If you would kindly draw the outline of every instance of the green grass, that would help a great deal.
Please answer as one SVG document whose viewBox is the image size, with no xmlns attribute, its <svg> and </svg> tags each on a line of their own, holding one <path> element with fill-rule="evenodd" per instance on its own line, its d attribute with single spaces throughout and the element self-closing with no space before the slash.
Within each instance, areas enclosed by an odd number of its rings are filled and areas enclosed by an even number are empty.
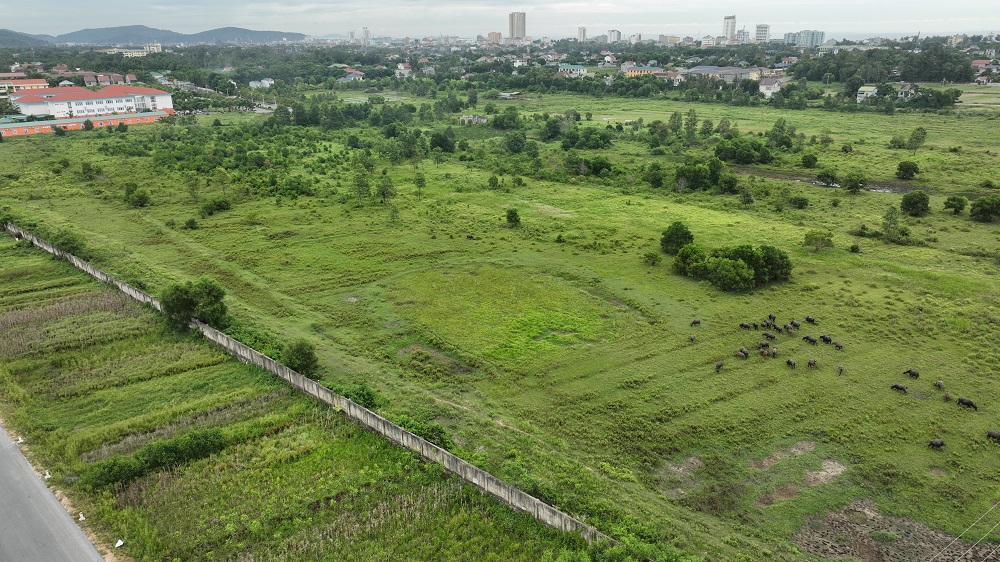
<svg viewBox="0 0 1000 562">
<path fill-rule="evenodd" d="M 456 478 L 346 421 L 341 415 L 292 391 L 271 375 L 231 359 L 207 343 L 170 332 L 156 314 L 41 252 L 17 246 L 7 238 L 0 240 L 4 282 L 0 289 L 0 326 L 17 337 L 4 337 L 0 346 L 0 409 L 8 429 L 25 436 L 30 456 L 71 499 L 106 545 L 124 538 L 123 552 L 134 560 L 356 560 L 397 559 L 432 560 L 536 560 L 543 556 L 586 550 L 582 538 L 551 530 L 524 514 L 518 514 L 465 485 Z M 228 444 L 223 451 L 101 490 L 90 490 L 78 480 L 96 462 L 133 453 L 154 442 L 209 428 L 221 430 Z"/>
<path fill-rule="evenodd" d="M 458 454 L 612 534 L 635 534 L 716 558 L 807 559 L 790 541 L 807 516 L 844 507 L 852 498 L 873 498 L 882 511 L 909 517 L 956 535 L 980 517 L 1000 492 L 995 476 L 996 447 L 984 439 L 999 395 L 992 385 L 1000 356 L 994 343 L 1000 228 L 941 210 L 947 192 L 976 190 L 1000 148 L 996 132 L 965 133 L 980 121 L 964 115 L 863 115 L 548 95 L 540 102 L 517 102 L 525 111 L 594 111 L 594 117 L 643 118 L 646 122 L 694 107 L 702 118 L 737 120 L 743 133 L 767 130 L 780 115 L 808 135 L 830 132 L 836 143 L 853 142 L 853 153 L 820 152 L 820 162 L 868 169 L 872 178 L 889 182 L 901 153 L 883 147 L 891 136 L 924 125 L 931 135 L 916 160 L 939 158 L 915 184 L 932 191 L 930 216 L 903 220 L 926 246 L 893 246 L 847 234 L 862 222 L 877 229 L 887 207 L 899 205 L 899 194 L 867 192 L 853 197 L 840 190 L 766 178 L 741 177 L 757 201 L 745 210 L 734 197 L 650 190 L 624 177 L 556 182 L 527 178 L 525 187 L 488 190 L 487 179 L 508 157 L 494 154 L 488 137 L 476 162 L 424 163 L 428 184 L 418 200 L 409 165 L 386 166 L 399 188 L 397 221 L 376 202 L 358 207 L 349 188 L 353 170 L 343 161 L 318 174 L 319 195 L 292 200 L 237 198 L 235 208 L 200 221 L 202 228 L 190 232 L 164 226 L 195 215 L 198 204 L 173 175 L 145 159 L 120 160 L 95 153 L 82 136 L 3 143 L 0 153 L 34 179 L 0 186 L 0 202 L 51 229 L 67 225 L 84 234 L 102 267 L 157 292 L 171 282 L 209 275 L 224 285 L 235 316 L 284 338 L 305 337 L 318 344 L 326 384 L 371 384 L 385 399 L 381 412 L 440 422 L 455 440 Z M 742 243 L 773 244 L 789 253 L 795 265 L 792 280 L 745 294 L 727 294 L 671 272 L 668 260 L 651 268 L 640 257 L 659 248 L 659 233 L 674 220 L 686 222 L 703 248 Z M 734 350 L 754 347 L 761 335 L 738 330 L 739 322 L 764 319 L 772 311 L 783 322 L 813 314 L 820 322 L 777 340 L 778 360 L 735 360 Z M 731 476 L 705 468 L 678 480 L 668 465 L 715 454 L 742 468 L 735 504 L 716 512 L 704 501 L 706 485 L 733 483 Z M 88 185 L 71 176 L 45 175 L 56 147 L 104 167 L 109 179 Z M 831 483 L 802 487 L 793 497 L 760 506 L 756 500 L 819 469 L 828 460 L 848 468 Z M 114 195 L 123 177 L 138 177 L 153 196 L 153 207 L 129 211 Z M 624 170 L 653 161 L 647 146 L 622 138 L 605 154 Z M 815 443 L 814 451 L 761 470 L 747 465 L 802 440 Z M 834 247 L 814 254 L 801 244 L 807 231 L 818 228 L 834 231 Z M 967 396 L 981 405 L 978 414 L 945 402 L 931 384 L 940 377 L 952 396 Z M 808 209 L 775 211 L 783 189 L 810 198 Z M 845 344 L 845 352 L 800 340 L 826 333 Z M 546 170 L 560 167 L 564 153 L 545 145 L 541 159 Z M 507 229 L 503 213 L 514 206 L 520 212 L 522 227 Z M 297 171 L 317 162 L 317 154 L 296 153 Z M 911 385 L 906 397 L 888 389 L 893 382 Z M 943 452 L 926 448 L 936 436 L 947 441 Z M 773 170 L 794 172 L 794 154 Z M 901 373 L 910 366 L 922 371 L 916 382 Z M 798 370 L 787 369 L 785 358 L 796 358 Z M 819 370 L 805 368 L 809 358 L 818 359 Z M 666 166 L 683 156 L 669 151 Z"/>
</svg>

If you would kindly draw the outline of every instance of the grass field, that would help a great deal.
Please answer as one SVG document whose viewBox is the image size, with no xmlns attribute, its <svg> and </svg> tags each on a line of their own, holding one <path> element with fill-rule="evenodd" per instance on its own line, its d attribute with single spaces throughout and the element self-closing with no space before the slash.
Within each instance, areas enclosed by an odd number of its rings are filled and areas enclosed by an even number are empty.
<svg viewBox="0 0 1000 562">
<path fill-rule="evenodd" d="M 735 197 L 661 191 L 604 180 L 551 182 L 527 178 L 525 186 L 488 190 L 491 138 L 476 139 L 488 153 L 472 165 L 452 160 L 423 164 L 429 182 L 418 199 L 409 166 L 388 167 L 399 189 L 396 220 L 377 202 L 358 207 L 348 187 L 350 170 L 346 163 L 326 171 L 317 197 L 238 200 L 233 210 L 203 219 L 197 231 L 166 227 L 194 215 L 199 202 L 147 159 L 105 157 L 77 136 L 29 139 L 0 145 L 0 154 L 23 171 L 0 185 L 0 203 L 49 228 L 70 227 L 83 234 L 101 266 L 158 292 L 169 282 L 207 275 L 223 284 L 236 317 L 284 338 L 305 337 L 318 344 L 327 384 L 369 383 L 385 398 L 382 413 L 439 422 L 449 430 L 460 455 L 610 533 L 640 536 L 714 559 L 810 559 L 794 538 L 811 517 L 841 509 L 857 498 L 873 500 L 877 509 L 957 536 L 1000 498 L 995 468 L 1000 449 L 984 437 L 995 428 L 997 347 L 1000 228 L 941 210 L 946 193 L 980 191 L 977 184 L 994 173 L 1000 141 L 994 129 L 966 115 L 855 115 L 674 103 L 551 96 L 518 105 L 526 112 L 594 111 L 594 119 L 666 119 L 671 112 L 695 108 L 702 118 L 735 120 L 744 133 L 767 130 L 779 116 L 808 135 L 831 133 L 837 146 L 851 141 L 855 152 L 821 151 L 819 162 L 866 168 L 873 179 L 891 181 L 897 156 L 885 146 L 891 136 L 923 125 L 931 134 L 915 158 L 926 171 L 914 185 L 932 191 L 930 215 L 903 221 L 926 246 L 896 246 L 847 234 L 862 223 L 878 229 L 886 208 L 899 205 L 900 194 L 867 192 L 857 196 L 804 183 L 745 177 L 758 201 L 745 209 Z M 675 219 L 686 222 L 700 245 L 773 244 L 789 253 L 795 266 L 791 280 L 746 294 L 728 294 L 672 272 L 668 262 L 649 267 L 640 256 L 659 247 L 659 233 Z M 762 335 L 739 330 L 739 323 L 765 319 L 769 312 L 804 323 L 795 337 L 777 336 L 778 359 L 736 360 L 733 351 L 754 347 Z M 103 167 L 109 180 L 83 183 L 68 172 L 56 177 L 48 169 L 64 150 Z M 114 193 L 125 176 L 151 191 L 153 207 L 128 210 Z M 607 152 L 622 167 L 651 162 L 648 147 L 623 139 Z M 801 243 L 807 230 L 831 229 L 835 247 L 813 253 Z M 783 189 L 810 199 L 807 209 L 774 210 Z M 951 395 L 974 399 L 980 411 L 962 410 L 931 385 L 940 378 Z M 808 345 L 800 336 L 828 334 L 845 346 Z M 541 159 L 551 167 L 561 161 L 562 151 L 546 146 Z M 508 229 L 503 212 L 517 207 L 522 226 Z M 997 521 L 984 519 L 968 532 L 978 538 Z M 941 452 L 926 447 L 936 437 L 947 443 Z M 905 396 L 888 388 L 897 382 L 911 387 Z M 910 367 L 922 371 L 917 381 L 901 373 Z M 789 172 L 793 155 L 773 170 Z M 304 168 L 317 157 L 299 154 Z"/>
<path fill-rule="evenodd" d="M 64 490 L 105 545 L 124 538 L 125 546 L 114 554 L 137 560 L 469 560 L 532 560 L 587 550 L 581 538 L 549 530 L 528 516 L 516 513 L 379 438 L 356 427 L 337 413 L 293 392 L 269 374 L 231 359 L 207 343 L 169 332 L 154 313 L 60 261 L 0 239 L 0 323 L 5 337 L 0 338 L 0 408 L 7 427 L 25 437 L 29 454 L 39 469 L 52 472 L 51 486 Z M 153 444 L 212 429 L 222 432 L 227 446 L 215 454 L 154 471 L 129 482 L 91 491 L 83 482 L 94 464 L 141 453 Z"/>
</svg>

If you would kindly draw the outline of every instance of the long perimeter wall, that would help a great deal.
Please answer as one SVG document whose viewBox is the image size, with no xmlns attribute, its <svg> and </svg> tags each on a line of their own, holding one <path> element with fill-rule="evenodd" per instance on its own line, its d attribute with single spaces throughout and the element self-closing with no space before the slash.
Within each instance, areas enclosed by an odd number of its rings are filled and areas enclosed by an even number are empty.
<svg viewBox="0 0 1000 562">
<path fill-rule="evenodd" d="M 274 374 L 305 394 L 315 398 L 341 411 L 350 419 L 385 437 L 395 444 L 419 453 L 424 459 L 438 463 L 479 489 L 493 496 L 516 510 L 526 512 L 553 528 L 582 534 L 589 542 L 596 539 L 613 540 L 592 527 L 503 481 L 483 470 L 391 422 L 362 406 L 234 339 L 224 333 L 194 319 L 190 326 L 201 331 L 205 338 L 214 343 L 245 363 L 252 364 Z M 83 260 L 58 248 L 11 223 L 4 223 L 5 230 L 17 240 L 26 240 L 55 256 L 65 259 L 97 280 L 114 285 L 127 295 L 160 311 L 160 302 L 150 295 L 95 267 Z"/>
</svg>

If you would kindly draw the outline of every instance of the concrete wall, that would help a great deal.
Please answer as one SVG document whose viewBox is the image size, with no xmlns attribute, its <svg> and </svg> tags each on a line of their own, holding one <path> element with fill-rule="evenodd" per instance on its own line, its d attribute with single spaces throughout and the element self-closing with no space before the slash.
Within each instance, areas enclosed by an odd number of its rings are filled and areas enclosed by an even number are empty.
<svg viewBox="0 0 1000 562">
<path fill-rule="evenodd" d="M 277 361 L 228 336 L 224 333 L 194 319 L 190 326 L 201 331 L 204 337 L 243 362 L 271 372 L 302 392 L 338 409 L 348 417 L 400 446 L 418 453 L 425 459 L 440 464 L 466 481 L 516 510 L 526 512 L 553 528 L 582 534 L 589 542 L 595 539 L 611 539 L 582 522 L 503 481 L 447 451 L 404 429 L 362 406 L 289 368 Z M 29 240 L 36 246 L 56 256 L 64 258 L 99 281 L 113 284 L 126 294 L 159 310 L 161 305 L 155 298 L 96 268 L 87 262 L 56 248 L 47 242 L 10 223 L 5 223 L 6 231 L 16 238 Z"/>
</svg>

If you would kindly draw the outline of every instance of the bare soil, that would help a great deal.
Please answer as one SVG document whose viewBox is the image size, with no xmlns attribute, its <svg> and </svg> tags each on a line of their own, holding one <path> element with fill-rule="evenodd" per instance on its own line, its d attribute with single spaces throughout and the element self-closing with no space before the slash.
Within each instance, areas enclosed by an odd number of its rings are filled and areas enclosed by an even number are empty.
<svg viewBox="0 0 1000 562">
<path fill-rule="evenodd" d="M 770 456 L 764 459 L 752 461 L 749 463 L 752 468 L 763 469 L 769 468 L 784 459 L 797 457 L 813 451 L 816 446 L 814 442 L 806 441 L 800 441 L 791 447 L 779 450 Z"/>
</svg>

